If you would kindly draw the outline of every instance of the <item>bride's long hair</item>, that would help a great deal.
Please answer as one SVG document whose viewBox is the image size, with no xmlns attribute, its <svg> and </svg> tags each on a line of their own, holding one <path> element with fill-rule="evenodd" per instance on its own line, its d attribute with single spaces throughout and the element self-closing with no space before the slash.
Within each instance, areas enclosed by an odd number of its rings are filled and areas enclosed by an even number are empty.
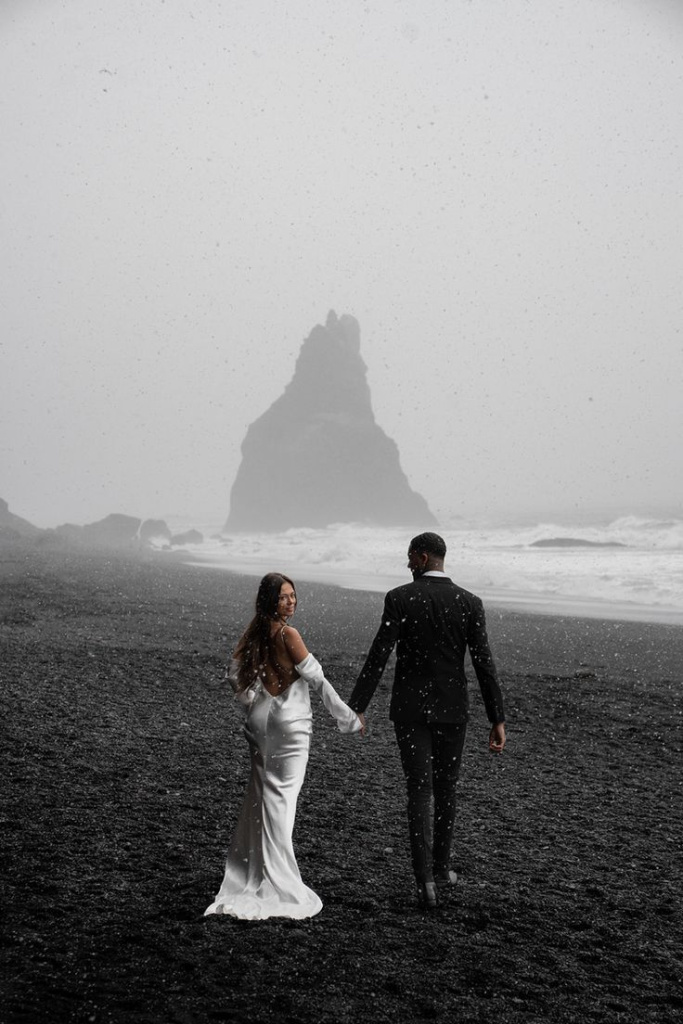
<svg viewBox="0 0 683 1024">
<path fill-rule="evenodd" d="M 238 681 L 238 692 L 242 692 L 254 683 L 267 662 L 276 667 L 273 658 L 273 644 L 271 638 L 271 629 L 273 621 L 277 616 L 281 586 L 286 583 L 292 586 L 296 598 L 296 589 L 292 580 L 281 573 L 269 573 L 260 581 L 255 604 L 255 614 L 236 646 L 234 656 L 238 663 L 237 677 Z"/>
</svg>

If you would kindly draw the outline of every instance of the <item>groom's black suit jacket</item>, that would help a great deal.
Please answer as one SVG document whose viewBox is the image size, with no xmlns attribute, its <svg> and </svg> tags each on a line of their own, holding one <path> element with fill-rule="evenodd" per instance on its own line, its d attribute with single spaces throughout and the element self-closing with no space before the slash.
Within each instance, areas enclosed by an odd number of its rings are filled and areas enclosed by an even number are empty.
<svg viewBox="0 0 683 1024">
<path fill-rule="evenodd" d="M 390 707 L 390 718 L 396 722 L 431 722 L 454 723 L 466 721 L 468 716 L 468 692 L 464 661 L 468 646 L 489 719 L 492 723 L 505 722 L 503 702 L 488 641 L 483 604 L 479 598 L 456 585 L 447 577 L 424 575 L 386 594 L 382 621 L 348 703 L 357 713 L 365 710 L 378 684 L 392 649 L 397 643 L 397 660 Z"/>
</svg>

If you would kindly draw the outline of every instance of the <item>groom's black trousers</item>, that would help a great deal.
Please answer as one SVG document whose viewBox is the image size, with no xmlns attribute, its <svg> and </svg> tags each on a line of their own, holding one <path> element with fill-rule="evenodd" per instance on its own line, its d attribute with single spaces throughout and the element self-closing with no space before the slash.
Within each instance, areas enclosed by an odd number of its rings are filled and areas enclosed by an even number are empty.
<svg viewBox="0 0 683 1024">
<path fill-rule="evenodd" d="M 450 853 L 455 816 L 455 792 L 466 732 L 466 723 L 406 723 L 394 722 L 395 731 L 408 791 L 408 816 L 411 854 L 415 877 L 418 882 L 432 881 L 434 873 L 445 873 L 449 868 Z M 431 825 L 431 797 L 434 801 L 433 836 Z"/>
</svg>

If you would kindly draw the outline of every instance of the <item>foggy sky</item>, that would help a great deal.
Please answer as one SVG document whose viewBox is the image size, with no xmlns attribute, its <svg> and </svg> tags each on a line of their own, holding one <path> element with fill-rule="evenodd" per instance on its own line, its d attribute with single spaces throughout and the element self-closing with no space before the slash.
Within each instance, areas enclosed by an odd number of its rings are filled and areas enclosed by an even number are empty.
<svg viewBox="0 0 683 1024">
<path fill-rule="evenodd" d="M 91 521 L 113 511 L 223 523 L 246 429 L 290 380 L 301 341 L 331 308 L 357 316 L 377 421 L 398 443 L 407 477 L 435 511 L 498 517 L 523 512 L 675 509 L 683 500 L 680 447 L 683 434 L 682 253 L 683 13 L 674 0 L 479 0 L 348 0 L 230 0 L 4 1 L 0 7 L 3 268 L 1 277 L 0 492 L 14 512 L 42 526 Z"/>
</svg>

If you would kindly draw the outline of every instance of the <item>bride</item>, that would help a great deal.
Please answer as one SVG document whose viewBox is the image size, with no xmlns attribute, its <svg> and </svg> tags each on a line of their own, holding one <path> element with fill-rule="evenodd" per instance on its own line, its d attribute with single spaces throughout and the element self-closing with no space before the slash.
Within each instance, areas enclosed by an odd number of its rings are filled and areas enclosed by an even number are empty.
<svg viewBox="0 0 683 1024">
<path fill-rule="evenodd" d="M 309 687 L 317 691 L 342 732 L 365 732 L 365 721 L 345 704 L 325 677 L 318 661 L 308 651 L 299 633 L 286 622 L 296 610 L 296 590 L 290 578 L 278 573 L 269 573 L 261 580 L 256 599 L 256 613 L 236 646 L 228 676 L 237 698 L 246 708 L 245 734 L 250 748 L 251 772 L 238 823 L 229 848 L 223 883 L 214 901 L 204 914 L 227 914 L 241 919 L 254 920 L 272 917 L 309 918 L 323 909 L 321 899 L 302 881 L 293 851 L 292 836 L 298 795 L 304 780 L 312 730 L 312 720 Z"/>
</svg>

